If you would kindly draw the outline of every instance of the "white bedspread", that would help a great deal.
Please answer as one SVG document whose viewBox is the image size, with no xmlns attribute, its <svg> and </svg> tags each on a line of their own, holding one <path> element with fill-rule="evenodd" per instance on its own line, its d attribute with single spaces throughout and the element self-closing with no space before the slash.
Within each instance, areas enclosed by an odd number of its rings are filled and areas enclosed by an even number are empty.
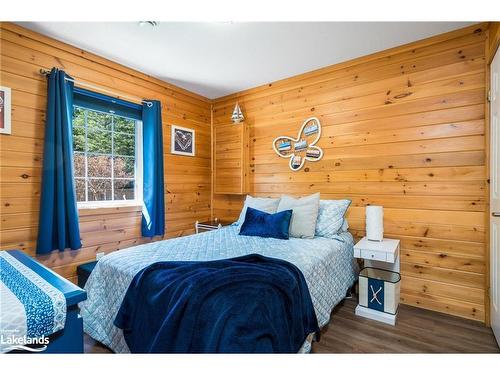
<svg viewBox="0 0 500 375">
<path fill-rule="evenodd" d="M 348 289 L 355 280 L 355 272 L 353 260 L 353 239 L 350 233 L 343 233 L 336 239 L 317 237 L 313 239 L 298 239 L 282 240 L 258 237 L 240 236 L 235 226 L 228 226 L 219 230 L 142 245 L 112 253 L 100 259 L 85 286 L 88 294 L 88 299 L 80 304 L 84 325 L 84 331 L 116 352 L 121 353 L 129 352 L 121 330 L 114 326 L 113 322 L 129 285 L 136 273 L 150 264 L 160 261 L 196 260 L 201 261 L 230 258 L 255 253 L 270 257 L 283 259 L 296 265 L 304 274 L 312 299 L 320 327 L 328 324 L 332 309 L 344 298 Z"/>
</svg>

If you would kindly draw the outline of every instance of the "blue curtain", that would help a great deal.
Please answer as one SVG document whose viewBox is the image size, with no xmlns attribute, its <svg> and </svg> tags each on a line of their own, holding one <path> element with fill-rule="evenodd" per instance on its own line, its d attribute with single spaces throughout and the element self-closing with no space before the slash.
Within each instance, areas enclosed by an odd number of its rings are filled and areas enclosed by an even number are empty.
<svg viewBox="0 0 500 375">
<path fill-rule="evenodd" d="M 57 249 L 62 251 L 67 248 L 76 249 L 81 248 L 78 215 L 74 182 L 73 163 L 72 121 L 73 107 L 73 83 L 66 80 L 67 75 L 63 71 L 53 68 L 48 77 L 48 90 L 44 148 L 42 183 L 39 222 L 39 231 L 36 250 L 37 254 L 45 254 Z"/>
<path fill-rule="evenodd" d="M 142 222 L 141 229 L 143 237 L 163 236 L 165 231 L 164 180 L 163 155 L 163 139 L 162 132 L 161 103 L 158 101 L 148 101 L 143 104 L 142 114 L 143 128 L 143 194 L 144 202 L 142 212 Z"/>
</svg>

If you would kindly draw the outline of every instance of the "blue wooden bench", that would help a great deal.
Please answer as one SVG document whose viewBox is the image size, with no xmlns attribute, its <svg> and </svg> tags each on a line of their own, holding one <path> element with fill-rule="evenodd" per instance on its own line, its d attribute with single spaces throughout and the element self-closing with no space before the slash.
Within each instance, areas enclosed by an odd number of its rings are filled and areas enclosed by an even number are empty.
<svg viewBox="0 0 500 375">
<path fill-rule="evenodd" d="M 9 254 L 38 274 L 48 282 L 63 293 L 66 299 L 67 312 L 66 317 L 66 321 L 64 329 L 55 333 L 49 337 L 50 342 L 46 350 L 40 353 L 84 353 L 83 332 L 83 320 L 79 314 L 78 303 L 86 300 L 87 296 L 86 291 L 80 288 L 75 285 L 19 250 L 8 250 Z"/>
</svg>

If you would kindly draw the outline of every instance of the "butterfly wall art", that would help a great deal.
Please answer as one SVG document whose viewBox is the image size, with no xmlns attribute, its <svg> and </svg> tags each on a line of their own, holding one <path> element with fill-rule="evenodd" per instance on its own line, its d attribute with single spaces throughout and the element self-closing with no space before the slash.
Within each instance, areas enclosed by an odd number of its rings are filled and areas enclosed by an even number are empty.
<svg viewBox="0 0 500 375">
<path fill-rule="evenodd" d="M 316 145 L 321 136 L 321 125 L 319 119 L 315 117 L 312 117 L 305 120 L 296 138 L 285 136 L 281 136 L 274 139 L 273 144 L 273 148 L 277 155 L 283 158 L 289 158 L 289 166 L 291 170 L 296 171 L 300 170 L 304 165 L 306 161 L 315 162 L 319 161 L 323 156 L 323 150 Z"/>
</svg>

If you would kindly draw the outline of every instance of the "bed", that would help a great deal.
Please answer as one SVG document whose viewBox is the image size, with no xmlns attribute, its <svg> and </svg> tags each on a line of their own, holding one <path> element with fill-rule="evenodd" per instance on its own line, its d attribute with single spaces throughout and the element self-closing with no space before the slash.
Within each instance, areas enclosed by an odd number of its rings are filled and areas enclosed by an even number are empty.
<svg viewBox="0 0 500 375">
<path fill-rule="evenodd" d="M 107 346 L 116 353 L 130 353 L 120 329 L 114 326 L 113 322 L 129 285 L 136 274 L 142 269 L 156 262 L 163 261 L 194 260 L 200 261 L 232 258 L 254 253 L 269 257 L 282 259 L 294 264 L 301 270 L 306 280 L 320 327 L 325 326 L 329 321 L 332 309 L 343 299 L 355 280 L 355 265 L 353 261 L 353 239 L 351 233 L 345 232 L 333 238 L 316 237 L 312 239 L 297 239 L 281 240 L 270 238 L 240 236 L 238 227 L 232 225 L 213 231 L 141 245 L 112 253 L 100 259 L 85 286 L 88 296 L 87 300 L 80 304 L 81 312 L 84 322 L 84 331 L 96 340 Z M 310 350 L 310 340 L 307 340 L 301 350 L 306 352 Z"/>
<path fill-rule="evenodd" d="M 84 290 L 78 287 L 19 250 L 2 251 L 1 258 L 8 263 L 2 263 L 0 267 L 4 273 L 5 278 L 0 283 L 0 332 L 2 332 L 2 339 L 0 343 L 0 352 L 7 352 L 13 350 L 46 353 L 84 353 L 82 319 L 79 314 L 78 303 L 86 299 L 86 294 Z M 48 342 L 44 345 L 28 345 L 29 349 L 23 345 L 11 344 L 7 341 L 12 338 L 21 339 L 25 336 L 32 339 L 39 339 L 44 341 L 48 334 Z M 15 276 L 14 280 L 6 276 L 7 273 Z M 12 266 L 16 267 L 12 273 Z M 30 287 L 29 283 L 33 283 Z"/>
</svg>

